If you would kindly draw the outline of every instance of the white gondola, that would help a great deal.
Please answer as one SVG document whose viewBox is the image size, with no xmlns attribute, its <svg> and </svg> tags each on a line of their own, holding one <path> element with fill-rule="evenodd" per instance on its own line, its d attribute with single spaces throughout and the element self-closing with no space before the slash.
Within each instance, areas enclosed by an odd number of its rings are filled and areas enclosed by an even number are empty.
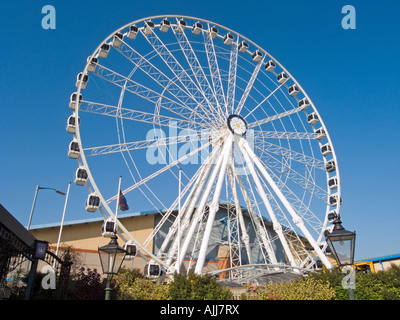
<svg viewBox="0 0 400 320">
<path fill-rule="evenodd" d="M 199 35 L 203 28 L 202 24 L 200 22 L 197 22 L 193 25 L 192 29 L 192 33 L 195 35 Z"/>
<path fill-rule="evenodd" d="M 278 74 L 277 79 L 277 81 L 281 84 L 285 83 L 288 79 L 288 75 L 284 72 L 280 72 L 282 73 Z"/>
<path fill-rule="evenodd" d="M 298 106 L 304 110 L 308 107 L 310 106 L 310 104 L 307 98 L 305 98 L 301 99 L 298 103 Z"/>
<path fill-rule="evenodd" d="M 91 193 L 93 194 L 89 194 L 88 199 L 87 197 L 86 205 L 85 209 L 90 212 L 94 212 L 97 211 L 100 205 L 100 200 L 99 196 L 95 193 Z"/>
<path fill-rule="evenodd" d="M 336 169 L 336 164 L 334 160 L 333 159 L 331 160 L 327 162 L 326 161 L 325 167 L 327 172 L 334 172 Z"/>
<path fill-rule="evenodd" d="M 257 63 L 261 61 L 263 54 L 258 50 L 256 50 L 252 55 L 252 57 L 253 61 L 257 62 Z"/>
<path fill-rule="evenodd" d="M 232 34 L 228 33 L 224 36 L 223 41 L 225 45 L 231 45 L 233 43 L 234 37 Z"/>
<path fill-rule="evenodd" d="M 76 170 L 74 182 L 77 185 L 82 186 L 86 184 L 88 179 L 88 174 L 85 168 L 84 167 L 80 167 Z"/>
<path fill-rule="evenodd" d="M 91 57 L 90 55 L 87 59 L 88 64 L 87 71 L 91 73 L 93 73 L 95 70 L 98 60 L 96 57 Z"/>
<path fill-rule="evenodd" d="M 145 275 L 149 278 L 158 278 L 161 274 L 161 270 L 160 265 L 154 262 L 155 261 L 150 261 L 148 265 L 146 265 L 145 270 Z"/>
<path fill-rule="evenodd" d="M 187 25 L 186 20 L 185 22 L 182 18 L 181 20 L 179 20 L 176 26 L 176 30 L 178 33 L 182 33 Z"/>
<path fill-rule="evenodd" d="M 314 131 L 316 139 L 320 140 L 326 137 L 327 136 L 326 131 L 322 128 L 318 128 L 320 129 L 317 129 Z"/>
<path fill-rule="evenodd" d="M 115 222 L 112 218 L 108 218 L 103 222 L 102 229 L 102 236 L 105 237 L 112 237 L 115 233 Z"/>
<path fill-rule="evenodd" d="M 247 43 L 244 41 L 242 41 L 239 45 L 238 49 L 239 51 L 239 52 L 243 53 L 247 51 L 249 47 L 248 43 Z"/>
<path fill-rule="evenodd" d="M 171 23 L 168 19 L 163 19 L 160 25 L 160 31 L 164 33 L 168 31 L 170 27 Z"/>
<path fill-rule="evenodd" d="M 86 88 L 89 78 L 87 74 L 83 74 L 81 71 L 77 76 L 76 87 L 78 88 L 81 83 L 81 90 L 87 89 Z"/>
<path fill-rule="evenodd" d="M 215 26 L 214 26 L 210 28 L 209 34 L 212 39 L 214 39 L 217 35 L 219 31 Z"/>
<path fill-rule="evenodd" d="M 70 133 L 75 133 L 76 131 L 76 117 L 73 115 L 69 116 L 69 117 L 67 121 L 66 131 Z M 78 116 L 78 124 L 80 123 L 80 119 Z"/>
<path fill-rule="evenodd" d="M 110 48 L 110 45 L 107 43 L 103 43 L 100 48 L 99 53 L 99 57 L 104 59 L 107 58 Z"/>
<path fill-rule="evenodd" d="M 118 49 L 122 43 L 123 37 L 122 33 L 118 32 L 116 33 L 115 33 L 113 38 L 112 45 L 114 48 Z"/>
<path fill-rule="evenodd" d="M 150 20 L 145 22 L 144 33 L 147 35 L 153 34 L 152 33 L 155 26 L 153 22 Z"/>
<path fill-rule="evenodd" d="M 316 261 L 315 259 L 314 270 L 322 270 L 323 266 L 323 264 L 321 260 L 319 259 L 317 259 Z"/>
<path fill-rule="evenodd" d="M 332 253 L 332 251 L 330 247 L 328 245 L 325 250 L 325 254 L 327 255 L 331 255 Z"/>
<path fill-rule="evenodd" d="M 338 185 L 338 180 L 336 176 L 331 178 L 328 181 L 328 185 L 330 189 L 337 189 Z"/>
<path fill-rule="evenodd" d="M 267 72 L 271 72 L 275 69 L 276 65 L 271 59 L 270 61 L 268 61 L 265 65 L 265 69 Z"/>
<path fill-rule="evenodd" d="M 332 149 L 330 144 L 328 143 L 326 144 L 321 147 L 321 151 L 324 156 L 330 155 L 332 153 Z"/>
<path fill-rule="evenodd" d="M 75 110 L 77 106 L 79 108 L 81 104 L 83 98 L 81 93 L 80 95 L 79 93 L 79 99 L 77 99 L 77 92 L 75 92 L 71 94 L 70 99 L 69 107 L 73 110 Z M 78 104 L 77 102 L 78 100 Z"/>
<path fill-rule="evenodd" d="M 331 210 L 333 211 L 329 211 L 328 216 L 328 218 L 327 216 L 329 222 L 332 223 L 338 218 L 338 214 L 337 214 L 336 210 Z"/>
<path fill-rule="evenodd" d="M 315 112 L 310 114 L 307 117 L 307 119 L 308 123 L 312 125 L 319 121 L 318 115 Z"/>
<path fill-rule="evenodd" d="M 294 97 L 295 96 L 299 93 L 299 89 L 297 85 L 295 84 L 291 86 L 291 88 L 290 86 L 288 90 L 289 94 L 290 95 Z"/>
<path fill-rule="evenodd" d="M 125 260 L 131 260 L 135 258 L 137 253 L 137 248 L 135 244 L 130 240 L 124 245 L 125 252 L 126 250 Z"/>
<path fill-rule="evenodd" d="M 80 152 L 79 148 L 79 144 L 77 140 L 75 139 L 70 142 L 68 152 L 68 156 L 73 159 L 77 159 L 79 156 Z"/>
<path fill-rule="evenodd" d="M 340 204 L 342 204 L 342 199 L 340 198 L 339 200 L 339 196 L 336 194 L 332 195 L 331 195 L 329 199 L 329 201 L 330 205 L 336 207 L 340 200 Z"/>
<path fill-rule="evenodd" d="M 135 24 L 129 26 L 129 30 L 127 34 L 127 37 L 131 40 L 135 40 L 138 33 L 138 28 Z"/>
</svg>

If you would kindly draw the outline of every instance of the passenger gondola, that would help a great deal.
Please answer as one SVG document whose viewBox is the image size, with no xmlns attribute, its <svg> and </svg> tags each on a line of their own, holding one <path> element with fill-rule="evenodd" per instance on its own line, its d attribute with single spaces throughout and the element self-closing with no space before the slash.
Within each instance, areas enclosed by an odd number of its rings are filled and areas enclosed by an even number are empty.
<svg viewBox="0 0 400 320">
<path fill-rule="evenodd" d="M 196 22 L 193 26 L 192 29 L 192 33 L 195 35 L 199 35 L 201 31 L 203 28 L 202 24 L 200 22 Z"/>
<path fill-rule="evenodd" d="M 135 40 L 138 33 L 138 28 L 135 24 L 129 26 L 129 30 L 127 34 L 127 37 L 131 40 Z"/>
<path fill-rule="evenodd" d="M 110 48 L 110 45 L 107 43 L 103 43 L 100 48 L 98 56 L 103 59 L 107 58 Z"/>
<path fill-rule="evenodd" d="M 75 139 L 74 139 L 70 142 L 68 152 L 68 156 L 73 159 L 77 159 L 79 157 L 80 153 L 79 144 L 77 140 Z"/>
<path fill-rule="evenodd" d="M 76 170 L 74 182 L 77 185 L 82 186 L 86 184 L 88 179 L 88 174 L 85 168 L 84 167 L 80 167 Z"/>
<path fill-rule="evenodd" d="M 265 64 L 265 69 L 267 72 L 271 72 L 275 69 L 276 65 L 274 62 L 274 61 L 271 60 L 269 61 Z"/>
<path fill-rule="evenodd" d="M 163 19 L 160 25 L 160 31 L 164 33 L 168 31 L 170 27 L 171 23 L 168 19 Z"/>
<path fill-rule="evenodd" d="M 84 74 L 81 72 L 77 75 L 76 86 L 78 88 L 80 84 L 81 91 L 82 90 L 86 89 L 86 88 L 89 78 L 87 74 Z"/>
<path fill-rule="evenodd" d="M 97 211 L 100 205 L 100 200 L 99 196 L 95 193 L 93 193 L 89 195 L 86 202 L 86 206 L 85 209 L 90 212 L 94 212 Z"/>
<path fill-rule="evenodd" d="M 83 98 L 81 93 L 80 95 L 79 93 L 79 99 L 77 99 L 78 95 L 77 96 L 77 92 L 75 92 L 71 94 L 70 99 L 69 107 L 73 110 L 75 110 L 77 106 L 79 108 L 81 104 Z"/>
<path fill-rule="evenodd" d="M 118 49 L 122 43 L 123 37 L 122 33 L 118 32 L 116 33 L 115 33 L 113 38 L 112 45 L 114 48 Z"/>
</svg>

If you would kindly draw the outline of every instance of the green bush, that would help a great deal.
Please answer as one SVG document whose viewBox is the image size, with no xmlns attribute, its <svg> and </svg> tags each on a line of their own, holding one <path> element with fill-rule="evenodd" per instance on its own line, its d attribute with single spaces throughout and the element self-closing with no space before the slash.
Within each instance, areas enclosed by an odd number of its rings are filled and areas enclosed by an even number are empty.
<svg viewBox="0 0 400 320">
<path fill-rule="evenodd" d="M 392 263 L 391 266 L 384 271 L 379 271 L 375 273 L 366 273 L 358 272 L 356 275 L 356 281 L 355 296 L 356 300 L 400 300 L 400 267 Z M 321 273 L 313 273 L 308 277 L 315 279 L 329 282 L 331 287 L 336 291 L 336 300 L 348 300 L 348 290 L 343 288 L 341 282 L 345 275 L 338 270 L 334 269 Z"/>
<path fill-rule="evenodd" d="M 124 293 L 119 297 L 122 298 L 122 296 L 124 300 L 170 300 L 169 291 L 168 285 L 165 285 L 153 282 L 152 280 L 141 278 L 136 278 L 133 283 L 129 286 L 124 286 L 123 288 L 120 284 L 120 291 Z"/>
<path fill-rule="evenodd" d="M 299 280 L 286 283 L 270 283 L 265 286 L 258 288 L 255 293 L 251 293 L 247 295 L 247 299 L 252 300 L 333 300 L 336 296 L 335 290 L 330 286 L 329 282 L 326 282 L 309 277 L 306 277 Z"/>
<path fill-rule="evenodd" d="M 336 294 L 335 296 L 335 300 L 349 300 L 348 291 L 348 290 L 343 288 L 342 285 L 342 281 L 344 277 L 344 274 L 339 271 L 341 270 L 335 269 L 330 269 L 332 270 L 327 270 L 324 272 L 317 272 L 311 273 L 310 272 L 309 277 L 316 280 L 320 280 L 324 282 L 328 282 L 333 289 L 334 289 Z"/>
<path fill-rule="evenodd" d="M 189 274 L 188 276 L 176 274 L 174 277 L 174 281 L 170 283 L 170 290 L 169 288 L 170 295 L 173 300 L 228 300 L 232 299 L 232 294 L 229 289 L 224 288 L 221 284 L 217 282 L 216 278 L 210 275 L 204 275 L 200 276 L 195 274 Z"/>
<path fill-rule="evenodd" d="M 361 274 L 358 273 L 356 277 L 356 300 L 400 300 L 400 267 L 393 264 L 387 270 L 383 271 L 378 271 L 377 273 Z"/>
<path fill-rule="evenodd" d="M 71 278 L 69 282 L 68 299 L 71 300 L 104 300 L 105 298 L 106 279 L 102 277 L 102 275 L 95 269 L 91 270 L 89 267 L 85 272 L 85 268 L 81 268 L 79 272 Z M 111 300 L 115 299 L 118 291 L 115 287 L 115 282 L 113 279 L 110 286 L 114 289 L 111 292 Z"/>
<path fill-rule="evenodd" d="M 192 274 L 188 275 L 175 275 L 173 281 L 169 283 L 161 284 L 145 278 L 137 271 L 129 271 L 125 270 L 119 274 L 116 278 L 119 291 L 119 299 L 124 300 L 210 300 L 221 300 L 232 299 L 232 295 L 229 290 L 222 287 L 215 278 L 209 275 L 200 276 Z"/>
<path fill-rule="evenodd" d="M 119 274 L 116 276 L 116 280 L 119 290 L 118 299 L 123 300 L 168 300 L 169 296 L 168 287 L 164 285 L 152 282 L 154 281 L 147 279 L 137 270 L 121 270 Z"/>
</svg>

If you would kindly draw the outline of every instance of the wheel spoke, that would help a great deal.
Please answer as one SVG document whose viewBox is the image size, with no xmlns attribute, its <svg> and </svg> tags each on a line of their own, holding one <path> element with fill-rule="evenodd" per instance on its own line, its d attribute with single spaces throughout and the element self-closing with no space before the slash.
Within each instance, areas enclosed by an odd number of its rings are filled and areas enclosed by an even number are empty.
<svg viewBox="0 0 400 320">
<path fill-rule="evenodd" d="M 220 107 L 218 105 L 218 100 L 215 95 L 200 63 L 198 58 L 189 41 L 185 33 L 186 32 L 177 32 L 174 28 L 173 31 L 188 64 L 192 72 L 193 76 L 196 81 L 198 87 L 202 93 L 203 97 L 205 97 L 208 104 L 213 113 L 218 114 L 222 120 L 222 115 L 220 111 Z"/>
<path fill-rule="evenodd" d="M 227 106 L 228 114 L 233 114 L 234 112 L 235 96 L 236 80 L 236 76 L 238 63 L 237 61 L 238 57 L 238 45 L 239 37 L 237 37 L 237 39 L 236 43 L 232 43 L 231 46 L 230 58 L 229 71 L 228 83 L 227 98 Z"/>
<path fill-rule="evenodd" d="M 196 112 L 199 108 L 199 104 L 191 94 L 184 88 L 177 83 L 178 79 L 177 80 L 173 80 L 164 74 L 160 69 L 155 66 L 147 59 L 130 46 L 125 42 L 123 41 L 121 45 L 117 50 L 132 63 L 135 67 L 140 69 L 146 74 L 160 86 L 162 87 L 164 91 L 168 91 L 184 108 L 188 110 L 190 116 L 196 115 L 204 121 L 210 121 L 211 119 L 207 113 L 200 114 Z"/>
<path fill-rule="evenodd" d="M 256 121 L 248 124 L 248 128 L 252 128 L 256 126 L 260 126 L 263 124 L 274 121 L 275 120 L 280 119 L 299 112 L 303 110 L 305 108 L 301 107 L 299 107 L 292 109 L 275 115 Z"/>
<path fill-rule="evenodd" d="M 303 140 L 316 139 L 316 137 L 315 133 L 303 132 L 293 132 L 279 131 L 281 132 L 275 131 L 264 131 L 254 130 L 254 138 L 257 139 L 288 139 Z"/>
<path fill-rule="evenodd" d="M 276 145 L 264 140 L 256 138 L 255 140 L 262 140 L 262 146 L 260 147 L 266 151 L 277 155 L 288 160 L 292 160 L 323 171 L 326 171 L 325 164 L 323 161 L 316 159 L 302 153 L 286 148 Z"/>
<path fill-rule="evenodd" d="M 187 107 L 183 104 L 179 103 L 147 87 L 142 85 L 137 82 L 122 75 L 104 66 L 98 64 L 97 66 L 95 75 L 111 83 L 148 101 L 155 105 L 160 103 L 160 101 L 164 101 L 162 105 L 166 107 L 165 108 L 174 110 L 175 109 L 181 110 Z"/>
<path fill-rule="evenodd" d="M 210 26 L 208 23 L 208 32 L 203 32 L 203 36 L 205 45 L 206 53 L 207 55 L 211 78 L 213 86 L 214 95 L 219 106 L 219 111 L 223 112 L 227 117 L 228 113 L 227 106 L 222 83 L 221 76 L 215 51 L 214 44 L 213 40 L 210 34 L 211 34 Z M 225 109 L 225 112 L 222 110 Z"/>
<path fill-rule="evenodd" d="M 156 139 L 123 143 L 121 143 L 110 145 L 87 148 L 83 149 L 86 157 L 96 156 L 108 154 L 117 153 L 136 150 L 142 149 L 167 147 L 171 145 L 180 143 L 197 142 L 205 139 L 198 135 L 195 131 L 191 134 L 182 135 L 171 137 L 157 137 Z"/>
<path fill-rule="evenodd" d="M 213 110 L 213 107 L 211 103 L 207 98 L 205 94 L 197 85 L 178 61 L 175 57 L 155 33 L 146 36 L 142 31 L 143 35 L 165 63 L 173 73 L 175 76 L 192 96 L 194 97 L 200 107 L 207 115 L 210 111 L 205 110 L 205 105 L 211 110 Z"/>
<path fill-rule="evenodd" d="M 235 114 L 240 114 L 243 107 L 247 99 L 257 77 L 261 67 L 263 64 L 261 60 L 256 66 L 252 74 L 250 79 L 247 84 L 246 88 L 240 100 L 236 109 Z"/>
<path fill-rule="evenodd" d="M 208 124 L 204 123 L 200 123 L 190 119 L 189 120 L 176 118 L 137 110 L 133 108 L 123 108 L 115 106 L 100 103 L 96 102 L 88 101 L 83 100 L 80 109 L 80 111 L 102 115 L 130 120 L 163 126 L 176 128 L 184 130 L 190 129 L 199 131 L 203 129 L 209 129 Z"/>
<path fill-rule="evenodd" d="M 245 119 L 261 106 L 263 104 L 272 96 L 276 93 L 275 92 L 279 90 L 283 84 L 281 84 L 278 86 L 272 91 L 271 91 L 269 95 L 263 99 L 260 103 L 249 112 L 244 118 Z"/>
<path fill-rule="evenodd" d="M 123 190 L 123 194 L 125 194 L 131 191 L 144 184 L 150 180 L 156 177 L 162 173 L 177 165 L 188 158 L 196 154 L 210 145 L 210 143 L 207 143 L 187 154 L 180 158 L 165 166 L 164 167 L 145 178 L 131 186 Z M 113 201 L 117 199 L 118 195 L 116 195 L 106 201 L 108 203 Z"/>
</svg>

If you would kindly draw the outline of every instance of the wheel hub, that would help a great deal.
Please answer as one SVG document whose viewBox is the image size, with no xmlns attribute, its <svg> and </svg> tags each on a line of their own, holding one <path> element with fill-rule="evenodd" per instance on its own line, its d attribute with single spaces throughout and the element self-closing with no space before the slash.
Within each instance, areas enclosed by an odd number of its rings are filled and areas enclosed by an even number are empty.
<svg viewBox="0 0 400 320">
<path fill-rule="evenodd" d="M 247 124 L 244 118 L 239 115 L 233 114 L 234 115 L 230 115 L 227 119 L 227 125 L 231 132 L 237 135 L 242 136 L 246 134 L 247 128 Z"/>
</svg>

